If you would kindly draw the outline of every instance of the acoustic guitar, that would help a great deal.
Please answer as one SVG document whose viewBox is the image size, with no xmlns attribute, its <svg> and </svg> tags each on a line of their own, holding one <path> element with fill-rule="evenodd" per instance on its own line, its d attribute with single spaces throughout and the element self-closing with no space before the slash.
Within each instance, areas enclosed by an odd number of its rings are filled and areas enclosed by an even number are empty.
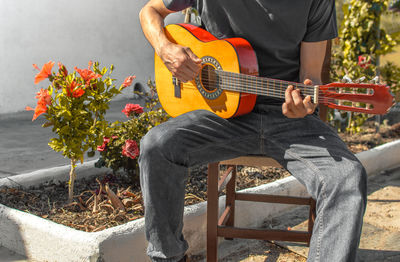
<svg viewBox="0 0 400 262">
<path fill-rule="evenodd" d="M 288 85 L 293 85 L 296 89 L 300 89 L 303 96 L 310 95 L 313 102 L 325 105 L 331 108 L 373 114 L 385 114 L 394 102 L 393 96 L 386 85 L 350 83 L 334 83 L 316 86 L 262 77 L 258 77 L 258 65 L 255 53 L 250 44 L 243 38 L 231 38 L 220 40 L 205 30 L 189 24 L 172 24 L 165 27 L 165 32 L 170 41 L 190 48 L 203 61 L 201 71 L 197 77 L 192 81 L 184 83 L 175 78 L 156 54 L 155 57 L 155 80 L 160 102 L 164 109 L 170 116 L 174 117 L 193 110 L 202 109 L 208 110 L 224 118 L 230 118 L 248 113 L 253 109 L 258 95 L 284 99 Z"/>
</svg>

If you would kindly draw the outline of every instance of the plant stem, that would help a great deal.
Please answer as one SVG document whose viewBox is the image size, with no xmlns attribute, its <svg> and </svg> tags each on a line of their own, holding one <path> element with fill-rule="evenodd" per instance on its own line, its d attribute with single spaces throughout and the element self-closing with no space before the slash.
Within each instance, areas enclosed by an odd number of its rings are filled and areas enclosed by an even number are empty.
<svg viewBox="0 0 400 262">
<path fill-rule="evenodd" d="M 74 184 L 76 176 L 75 170 L 76 164 L 76 159 L 72 158 L 71 159 L 71 168 L 70 172 L 69 187 L 69 193 L 68 202 L 71 203 L 73 199 L 74 189 Z"/>
</svg>

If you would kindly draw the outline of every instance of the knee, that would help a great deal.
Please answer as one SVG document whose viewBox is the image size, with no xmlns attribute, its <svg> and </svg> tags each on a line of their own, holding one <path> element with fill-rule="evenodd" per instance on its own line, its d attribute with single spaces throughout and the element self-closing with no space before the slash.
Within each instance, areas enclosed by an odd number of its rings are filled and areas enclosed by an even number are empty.
<svg viewBox="0 0 400 262">
<path fill-rule="evenodd" d="M 149 130 L 147 134 L 143 137 L 142 138 L 140 142 L 140 157 L 141 159 L 145 158 L 146 159 L 155 154 L 153 153 L 159 152 L 163 149 L 162 141 L 161 141 L 163 137 L 162 134 L 163 133 L 158 126 Z"/>
<path fill-rule="evenodd" d="M 360 194 L 365 198 L 367 193 L 367 174 L 365 169 L 362 164 L 358 161 L 352 161 L 350 162 L 347 174 L 347 178 L 346 180 L 349 185 L 349 187 L 355 189 L 353 190 L 357 192 Z"/>
<path fill-rule="evenodd" d="M 176 152 L 179 145 L 177 138 L 179 137 L 178 132 L 175 128 L 168 128 L 162 124 L 153 128 L 141 139 L 140 146 L 140 154 L 139 161 L 152 161 L 154 164 L 161 160 L 160 158 L 165 158 L 169 161 L 173 162 L 176 161 L 174 152 Z"/>
<path fill-rule="evenodd" d="M 331 189 L 331 192 L 335 195 L 339 194 L 343 197 L 351 198 L 354 203 L 365 209 L 367 198 L 367 175 L 365 169 L 362 165 L 358 160 L 343 160 L 343 163 L 341 163 L 341 167 L 337 168 L 337 173 L 329 181 L 327 187 Z"/>
</svg>

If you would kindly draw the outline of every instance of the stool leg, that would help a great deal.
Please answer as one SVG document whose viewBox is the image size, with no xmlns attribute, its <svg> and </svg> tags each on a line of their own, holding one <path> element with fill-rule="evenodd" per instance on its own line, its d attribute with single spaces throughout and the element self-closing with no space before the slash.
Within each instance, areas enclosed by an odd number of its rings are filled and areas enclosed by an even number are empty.
<svg viewBox="0 0 400 262">
<path fill-rule="evenodd" d="M 237 172 L 236 165 L 233 166 L 233 168 L 230 180 L 229 181 L 226 186 L 226 207 L 229 206 L 231 207 L 229 217 L 226 223 L 226 226 L 230 226 L 233 227 L 234 225 L 235 208 L 236 188 L 236 176 Z M 231 238 L 224 238 L 228 240 L 234 240 Z"/>
<path fill-rule="evenodd" d="M 208 165 L 208 180 L 207 185 L 208 183 L 207 192 L 207 262 L 216 262 L 218 255 L 217 256 L 218 246 L 217 226 L 218 220 L 218 189 L 219 167 L 219 163 L 212 163 Z"/>
<path fill-rule="evenodd" d="M 316 201 L 312 198 L 310 198 L 310 206 L 309 215 L 308 228 L 308 232 L 310 235 L 310 239 L 307 243 L 307 246 L 309 246 L 312 234 L 314 224 L 316 216 Z"/>
</svg>

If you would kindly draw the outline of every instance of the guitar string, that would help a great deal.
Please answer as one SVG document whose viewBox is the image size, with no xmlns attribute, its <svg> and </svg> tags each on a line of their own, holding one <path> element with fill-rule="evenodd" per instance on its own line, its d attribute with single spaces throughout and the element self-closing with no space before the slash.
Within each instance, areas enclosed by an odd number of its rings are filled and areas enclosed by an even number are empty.
<svg viewBox="0 0 400 262">
<path fill-rule="evenodd" d="M 282 85 L 283 84 L 285 89 L 287 85 L 292 85 L 296 87 L 301 90 L 303 94 L 314 95 L 315 86 L 302 84 L 302 83 L 293 82 L 282 80 L 261 77 L 249 75 L 245 75 L 240 73 L 231 72 L 219 70 L 214 70 L 218 76 L 222 75 L 219 82 L 220 84 L 224 84 L 225 79 L 228 84 L 232 82 L 230 79 L 234 80 L 236 84 L 240 84 L 244 82 L 245 84 L 243 91 L 252 90 L 249 86 L 254 86 L 254 81 L 256 86 L 252 88 L 258 90 L 257 84 L 260 84 L 262 88 L 267 87 L 267 88 L 271 87 L 276 90 L 276 86 L 279 86 L 282 91 L 284 91 Z M 215 80 L 204 78 L 212 84 Z M 324 92 L 320 90 L 319 95 Z M 373 95 L 370 93 L 368 93 L 368 89 L 366 94 Z M 227 75 L 230 78 L 226 78 Z M 345 88 L 347 87 L 342 87 Z"/>
<path fill-rule="evenodd" d="M 235 91 L 248 92 L 252 92 L 256 94 L 263 95 L 272 96 L 276 96 L 280 98 L 284 98 L 284 96 L 286 89 L 284 90 L 274 89 L 276 88 L 275 86 L 270 84 L 264 85 L 260 88 L 251 87 L 238 83 L 226 83 L 226 86 L 224 82 L 225 81 L 202 81 L 203 85 L 206 89 L 210 90 L 209 86 L 214 87 L 217 85 L 221 87 L 222 89 L 226 90 Z M 299 88 L 302 92 L 302 94 L 307 95 L 314 96 L 314 90 L 301 90 L 301 88 Z M 322 94 L 322 92 L 319 93 Z"/>
<path fill-rule="evenodd" d="M 234 85 L 237 89 L 235 90 L 240 90 L 241 87 L 245 89 L 241 90 L 245 92 L 248 91 L 256 91 L 261 90 L 256 86 L 259 85 L 263 89 L 267 88 L 267 92 L 270 87 L 272 89 L 271 92 L 275 92 L 276 96 L 282 94 L 283 90 L 279 90 L 275 89 L 277 85 L 281 87 L 284 86 L 293 85 L 297 87 L 300 91 L 303 88 L 302 92 L 307 95 L 314 95 L 314 86 L 304 85 L 300 83 L 291 82 L 278 80 L 262 80 L 254 76 L 248 76 L 247 75 L 245 79 L 242 75 L 235 75 L 228 78 L 220 77 L 216 80 L 210 79 L 206 77 L 201 77 L 204 78 L 202 82 L 206 87 L 215 86 L 216 83 L 224 85 L 225 81 L 228 85 Z M 254 77 L 252 78 L 246 78 L 248 77 Z M 222 71 L 218 72 L 221 73 Z M 231 74 L 230 72 L 227 73 Z M 254 87 L 252 86 L 257 85 Z"/>
<path fill-rule="evenodd" d="M 280 89 L 276 89 L 276 86 L 272 84 L 264 84 L 261 88 L 253 87 L 250 85 L 246 85 L 234 83 L 230 83 L 225 85 L 224 81 L 220 81 L 218 82 L 207 82 L 206 85 L 203 81 L 203 85 L 207 88 L 206 89 L 210 90 L 209 86 L 210 87 L 213 87 L 218 84 L 222 89 L 236 91 L 249 92 L 253 91 L 253 92 L 258 94 L 258 93 L 262 92 L 265 94 L 277 95 L 281 95 L 284 96 L 287 87 Z M 309 95 L 313 96 L 314 94 L 314 90 L 302 90 L 301 88 L 297 88 L 305 95 Z"/>
<path fill-rule="evenodd" d="M 275 87 L 275 85 L 282 86 L 282 85 L 287 86 L 292 85 L 296 87 L 305 89 L 306 90 L 310 90 L 312 93 L 314 90 L 314 86 L 308 85 L 307 85 L 300 83 L 288 81 L 269 78 L 265 78 L 256 76 L 240 74 L 241 73 L 226 72 L 228 71 L 214 70 L 218 73 L 215 75 L 222 75 L 223 78 L 228 76 L 229 80 L 227 81 L 243 81 L 246 83 L 250 83 L 261 84 L 261 86 L 265 85 L 265 83 L 269 84 L 272 83 Z"/>
<path fill-rule="evenodd" d="M 284 98 L 283 94 L 282 92 L 280 96 L 276 93 L 272 94 L 269 92 L 263 92 L 262 90 L 258 89 L 256 90 L 259 91 L 255 94 L 259 95 L 263 95 L 271 97 L 280 98 Z M 319 97 L 318 101 L 321 102 L 331 102 L 337 104 L 336 100 L 341 100 L 339 99 L 331 98 L 320 96 Z M 246 91 L 241 89 L 235 89 L 234 87 L 232 88 L 223 88 L 224 90 L 237 92 L 240 91 L 246 93 Z M 192 87 L 194 85 L 188 84 L 183 84 L 184 86 L 188 86 Z M 321 92 L 320 95 L 323 95 Z M 246 90 L 249 91 L 251 90 Z"/>
<path fill-rule="evenodd" d="M 249 92 L 253 92 L 256 94 L 264 93 L 262 94 L 283 95 L 286 90 L 286 86 L 280 86 L 280 89 L 277 89 L 275 84 L 268 84 L 270 83 L 265 84 L 259 88 L 257 87 L 252 87 L 251 83 L 245 84 L 237 82 L 229 82 L 222 80 L 218 81 L 212 80 L 206 80 L 202 82 L 204 87 L 208 87 L 221 86 L 222 89 L 236 91 Z M 314 93 L 314 89 L 305 89 L 299 88 L 302 94 L 314 96 L 315 92 Z M 325 90 L 319 90 L 318 94 L 322 97 L 326 94 Z M 366 92 L 368 93 L 363 93 L 363 95 L 367 95 L 371 96 L 374 94 Z M 349 92 L 343 92 L 342 94 L 354 94 Z M 305 87 L 310 87 L 309 85 Z M 340 100 L 339 98 L 336 99 Z"/>
<path fill-rule="evenodd" d="M 218 81 L 220 82 L 213 81 L 212 85 L 204 84 L 204 80 L 203 82 L 203 86 L 207 87 L 211 86 L 215 86 L 219 84 L 220 87 L 225 90 L 232 91 L 252 92 L 256 94 L 270 96 L 276 96 L 280 98 L 284 98 L 285 90 L 281 90 L 273 89 L 275 85 L 268 85 L 268 87 L 272 90 L 266 90 L 265 85 L 261 88 L 249 88 L 247 87 L 244 89 L 242 84 L 236 83 L 229 83 L 229 85 L 224 85 L 226 84 L 222 82 L 224 81 Z M 311 92 L 303 92 L 303 94 L 314 96 L 314 90 L 311 94 Z M 321 99 L 325 98 L 322 91 L 318 91 Z M 194 86 L 191 84 L 181 83 L 188 86 Z"/>
<path fill-rule="evenodd" d="M 320 91 L 318 101 L 320 103 L 329 103 L 337 105 L 341 105 L 338 103 L 344 99 L 342 99 L 327 97 L 323 96 L 323 92 Z M 282 96 L 272 96 L 271 93 L 265 92 L 259 89 L 255 89 L 259 92 L 256 93 L 259 95 L 271 96 L 269 97 L 285 98 Z M 233 91 L 243 91 L 245 94 L 246 92 L 240 89 L 230 88 L 223 88 L 224 90 Z M 182 83 L 184 84 L 182 85 L 188 86 L 190 85 L 191 87 L 194 85 Z M 353 101 L 348 101 L 346 102 L 353 103 L 351 102 Z M 369 105 L 369 103 L 364 103 L 367 105 Z M 357 107 L 360 108 L 366 108 L 364 107 Z M 360 102 L 352 102 L 354 103 L 358 103 Z"/>
<path fill-rule="evenodd" d="M 341 101 L 343 101 L 343 99 L 340 99 L 328 97 L 319 96 L 318 101 L 319 104 L 333 105 L 340 106 L 345 106 L 349 108 L 354 108 L 366 110 L 369 110 L 368 106 L 373 104 L 362 102 L 366 105 L 364 106 L 357 106 L 353 104 L 351 106 L 349 105 L 343 104 L 346 103 L 359 103 L 361 102 L 348 101 L 344 100 L 346 101 L 344 103 L 340 104 Z M 261 92 L 257 93 L 260 95 L 264 95 L 272 97 L 270 93 L 266 93 Z M 236 90 L 224 89 L 225 90 L 237 92 Z M 278 98 L 284 98 L 281 96 L 274 96 Z M 371 113 L 368 111 L 363 111 L 363 112 L 367 113 Z M 191 85 L 190 85 L 191 87 L 193 86 Z"/>
<path fill-rule="evenodd" d="M 226 89 L 229 90 L 234 89 L 235 91 L 239 91 L 246 92 L 253 91 L 258 93 L 258 91 L 271 93 L 272 94 L 280 95 L 284 94 L 286 90 L 286 86 L 284 87 L 285 86 L 279 87 L 282 89 L 278 89 L 275 84 L 268 83 L 264 83 L 260 88 L 251 86 L 252 82 L 249 82 L 244 84 L 236 82 L 230 82 L 222 80 L 203 80 L 202 82 L 206 89 L 212 89 L 209 87 L 222 86 L 222 89 Z M 300 87 L 296 87 L 301 90 L 303 94 L 310 95 L 314 96 L 314 87 L 311 91 L 311 89 L 303 89 Z"/>
<path fill-rule="evenodd" d="M 228 84 L 234 85 L 236 87 L 228 87 L 222 88 L 226 90 L 248 92 L 252 91 L 257 94 L 273 96 L 277 94 L 281 99 L 285 90 L 279 90 L 274 92 L 262 92 L 260 88 L 254 87 L 256 88 L 251 88 L 251 83 L 255 81 L 247 81 L 244 79 L 246 85 L 243 90 L 243 84 L 237 82 L 231 83 L 228 79 Z M 314 86 L 304 85 L 298 84 L 306 90 L 301 90 L 304 95 L 309 95 L 313 97 L 315 95 L 314 90 Z M 272 91 L 276 88 L 276 84 L 271 84 L 268 82 L 273 82 L 281 84 L 282 83 L 286 84 L 289 82 L 281 81 L 282 80 L 270 81 L 268 79 L 266 83 L 264 80 L 262 88 L 265 89 L 265 87 L 271 87 Z M 330 102 L 328 101 L 334 102 L 338 100 L 342 100 L 344 99 L 332 98 L 326 98 L 323 92 L 319 90 L 319 101 L 324 102 Z M 207 80 L 202 82 L 204 86 L 204 82 L 207 82 L 207 85 L 211 83 L 213 87 L 217 84 L 215 80 L 204 79 Z M 218 83 L 223 86 L 226 79 L 221 79 Z M 348 101 L 350 102 L 357 103 L 357 101 Z M 264 84 L 267 83 L 267 86 Z M 243 80 L 243 78 L 240 79 Z"/>
<path fill-rule="evenodd" d="M 307 85 L 301 83 L 290 81 L 276 79 L 264 77 L 261 77 L 253 75 L 249 75 L 241 73 L 230 72 L 221 70 L 214 70 L 215 73 L 216 71 L 216 75 L 220 75 L 229 77 L 233 79 L 251 79 L 259 81 L 266 81 L 279 83 L 283 83 L 286 85 L 302 85 L 305 87 L 309 87 L 313 88 L 313 86 Z"/>
<path fill-rule="evenodd" d="M 218 70 L 213 70 L 219 73 L 215 75 L 221 76 L 223 77 L 215 77 L 219 80 L 206 79 L 205 75 L 203 70 L 202 74 L 203 78 L 202 84 L 207 87 L 217 85 L 221 86 L 225 86 L 223 82 L 228 82 L 230 87 L 222 88 L 226 90 L 244 92 L 253 92 L 257 94 L 269 96 L 273 97 L 284 98 L 285 90 L 276 90 L 276 85 L 279 85 L 281 89 L 283 84 L 284 86 L 289 85 L 296 85 L 298 89 L 300 89 L 304 95 L 314 96 L 314 86 L 306 85 L 299 83 L 280 80 L 270 79 L 262 79 L 256 76 L 246 75 L 224 71 Z M 344 99 L 328 98 L 323 96 L 323 92 L 319 91 L 319 102 L 323 103 L 331 102 L 329 103 L 338 104 L 336 102 Z M 261 88 L 251 87 L 255 82 L 256 86 L 258 83 L 261 84 Z M 229 79 L 226 79 L 226 76 L 229 76 Z M 301 90 L 302 87 L 305 90 Z M 241 84 L 244 82 L 246 84 Z M 271 89 L 270 91 L 267 89 Z"/>
</svg>

